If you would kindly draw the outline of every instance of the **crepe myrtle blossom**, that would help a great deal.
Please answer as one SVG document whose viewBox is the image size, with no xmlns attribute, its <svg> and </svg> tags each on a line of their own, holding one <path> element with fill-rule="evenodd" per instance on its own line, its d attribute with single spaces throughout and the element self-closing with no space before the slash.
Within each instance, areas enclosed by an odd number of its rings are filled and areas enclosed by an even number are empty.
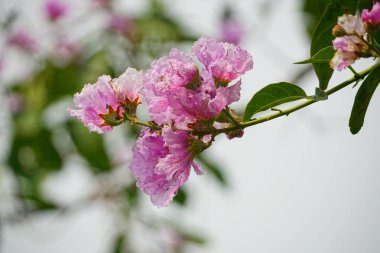
<svg viewBox="0 0 380 253">
<path fill-rule="evenodd" d="M 168 56 L 161 57 L 161 58 L 152 62 L 151 66 L 147 71 L 144 77 L 144 86 L 143 93 L 148 105 L 148 110 L 153 120 L 158 124 L 172 123 L 176 119 L 176 115 L 170 102 L 170 97 L 186 91 L 187 90 L 186 86 L 190 88 L 190 86 L 194 87 L 199 86 L 201 82 L 198 69 L 187 54 L 176 49 L 172 49 Z"/>
<path fill-rule="evenodd" d="M 58 0 L 47 0 L 44 6 L 45 14 L 51 22 L 52 21 L 56 21 L 62 17 L 66 14 L 68 10 L 68 6 L 62 2 Z"/>
<path fill-rule="evenodd" d="M 143 72 L 137 70 L 133 68 L 127 68 L 125 72 L 120 76 L 116 79 L 112 80 L 111 83 L 112 87 L 115 92 L 117 99 L 119 103 L 124 109 L 126 114 L 130 116 L 134 117 L 136 112 L 137 107 L 141 102 L 141 95 L 143 83 Z"/>
<path fill-rule="evenodd" d="M 241 83 L 240 81 L 228 87 L 219 87 L 217 88 L 214 80 L 209 72 L 203 71 L 200 75 L 202 79 L 202 84 L 197 88 L 193 90 L 191 89 L 180 89 L 179 91 L 168 98 L 168 102 L 173 111 L 174 119 L 174 125 L 181 129 L 198 129 L 203 127 L 201 124 L 197 126 L 197 122 L 206 122 L 221 113 L 224 108 L 234 102 L 239 100 L 240 96 Z"/>
<path fill-rule="evenodd" d="M 240 80 L 238 80 L 232 85 L 228 86 L 228 84 L 238 78 L 248 70 L 252 68 L 252 60 L 250 54 L 238 46 L 227 43 L 220 43 L 212 39 L 206 38 L 202 38 L 195 43 L 193 48 L 193 52 L 200 62 L 203 63 L 205 68 L 200 69 L 195 65 L 190 56 L 176 49 L 171 50 L 168 56 L 165 56 L 153 62 L 150 68 L 146 73 L 144 79 L 144 95 L 148 104 L 148 109 L 153 120 L 158 124 L 172 123 L 181 130 L 189 130 L 189 126 L 200 120 L 207 120 L 219 114 L 228 105 L 240 99 Z"/>
<path fill-rule="evenodd" d="M 132 32 L 133 26 L 132 21 L 125 16 L 121 14 L 114 13 L 109 16 L 107 25 L 107 29 L 112 32 L 121 34 L 125 36 L 130 36 Z"/>
<path fill-rule="evenodd" d="M 374 26 L 380 25 L 380 2 L 376 2 L 373 6 L 371 11 L 370 11 L 366 9 L 363 10 L 361 15 L 363 22 L 365 22 L 367 25 Z"/>
<path fill-rule="evenodd" d="M 111 77 L 106 75 L 99 77 L 95 84 L 86 84 L 80 93 L 75 94 L 74 101 L 78 109 L 75 110 L 69 109 L 70 115 L 76 117 L 82 121 L 90 130 L 98 133 L 102 133 L 111 131 L 113 126 L 121 124 L 126 119 L 123 117 L 134 116 L 137 106 L 140 102 L 141 96 L 140 92 L 142 84 L 142 72 L 131 68 L 128 68 L 118 79 L 111 79 Z"/>
<path fill-rule="evenodd" d="M 104 75 L 99 77 L 95 84 L 86 84 L 80 93 L 75 94 L 74 101 L 78 109 L 74 110 L 70 109 L 69 111 L 70 115 L 79 118 L 89 130 L 94 132 L 101 133 L 112 131 L 112 126 L 111 119 L 117 121 L 121 119 L 121 113 L 116 94 L 110 84 L 111 78 L 112 77 Z"/>
<path fill-rule="evenodd" d="M 359 36 L 363 36 L 366 34 L 366 30 L 364 24 L 362 20 L 359 16 L 349 15 L 346 14 L 338 18 L 338 22 L 336 26 L 333 29 L 333 34 L 337 37 L 343 36 L 346 35 L 352 35 L 354 34 Z"/>
<path fill-rule="evenodd" d="M 335 38 L 333 42 L 334 49 L 337 50 L 334 55 L 334 56 L 330 62 L 330 67 L 334 69 L 341 70 L 345 68 L 354 63 L 357 58 L 361 57 L 368 57 L 368 45 L 362 40 L 356 36 L 350 35 L 352 36 L 346 36 Z"/>
<path fill-rule="evenodd" d="M 205 67 L 212 75 L 215 79 L 218 86 L 226 86 L 232 81 L 238 78 L 246 72 L 251 69 L 252 69 L 253 63 L 251 55 L 245 50 L 238 46 L 229 43 L 223 42 L 218 42 L 211 38 L 206 38 L 204 37 L 195 42 L 192 49 L 192 52 L 197 58 Z"/>
<path fill-rule="evenodd" d="M 232 18 L 227 18 L 222 21 L 221 28 L 221 41 L 231 43 L 235 45 L 239 45 L 241 43 L 244 33 L 244 32 L 240 23 L 236 20 Z"/>
<path fill-rule="evenodd" d="M 349 66 L 355 62 L 355 60 L 361 57 L 378 57 L 380 55 L 373 37 L 375 33 L 373 32 L 367 32 L 368 28 L 368 24 L 372 25 L 376 24 L 380 7 L 379 3 L 376 3 L 371 12 L 364 10 L 361 17 L 346 14 L 338 18 L 338 24 L 333 29 L 332 33 L 336 37 L 333 41 L 333 46 L 336 51 L 333 57 L 330 61 L 330 67 L 339 71 Z"/>
<path fill-rule="evenodd" d="M 148 128 L 143 128 L 139 137 L 133 148 L 133 155 L 130 168 L 137 182 L 139 189 L 150 196 L 152 203 L 159 207 L 167 206 L 172 200 L 181 186 L 188 180 L 192 166 L 197 174 L 203 174 L 202 169 L 194 163 L 193 159 L 197 152 L 199 152 L 195 146 L 200 145 L 197 143 L 206 144 L 192 136 L 186 131 L 173 131 L 169 126 L 163 127 L 162 134 L 150 131 Z"/>
<path fill-rule="evenodd" d="M 100 133 L 110 131 L 112 127 L 128 120 L 133 124 L 139 124 L 144 126 L 136 143 L 133 148 L 133 155 L 130 167 L 132 173 L 136 179 L 138 187 L 144 192 L 149 195 L 153 204 L 159 207 L 167 206 L 172 200 L 181 186 L 187 181 L 192 167 L 198 175 L 204 171 L 193 162 L 194 157 L 210 146 L 216 135 L 218 119 L 221 114 L 227 117 L 225 127 L 230 127 L 236 125 L 240 118 L 228 106 L 240 98 L 241 81 L 240 76 L 253 67 L 250 54 L 238 46 L 227 43 L 221 43 L 209 38 L 202 38 L 194 44 L 193 53 L 204 66 L 197 68 L 191 56 L 177 49 L 172 49 L 169 54 L 154 61 L 144 75 L 141 71 L 129 68 L 119 77 L 113 80 L 108 76 L 101 76 L 94 85 L 87 84 L 82 91 L 75 95 L 74 101 L 78 109 L 70 111 L 71 115 L 79 118 L 90 130 Z M 148 111 L 152 121 L 142 122 L 136 118 L 136 108 L 143 96 L 148 105 Z M 238 129 L 227 133 L 228 138 L 242 137 L 243 131 Z"/>
</svg>

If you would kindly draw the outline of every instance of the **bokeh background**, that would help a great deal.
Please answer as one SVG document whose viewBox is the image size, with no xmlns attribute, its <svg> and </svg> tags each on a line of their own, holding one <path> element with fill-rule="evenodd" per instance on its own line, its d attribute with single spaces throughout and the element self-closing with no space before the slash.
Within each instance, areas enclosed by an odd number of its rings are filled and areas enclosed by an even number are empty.
<svg viewBox="0 0 380 253">
<path fill-rule="evenodd" d="M 266 84 L 282 81 L 295 82 L 312 95 L 318 82 L 310 68 L 292 63 L 308 58 L 310 34 L 327 1 L 299 0 L 238 0 L 233 1 L 169 0 L 160 1 L 138 0 L 60 0 L 64 12 L 49 17 L 44 0 L 0 0 L 0 165 L 0 253 L 39 252 L 119 253 L 192 252 L 208 253 L 247 252 L 273 253 L 366 252 L 380 252 L 380 158 L 378 154 L 379 105 L 380 95 L 376 92 L 368 111 L 364 128 L 357 136 L 349 133 L 348 121 L 355 93 L 351 88 L 346 88 L 324 101 L 285 117 L 246 129 L 244 137 L 230 141 L 220 135 L 215 143 L 199 160 L 207 171 L 202 177 L 193 174 L 170 206 L 162 209 L 154 208 L 148 198 L 137 190 L 128 168 L 133 143 L 138 129 L 119 126 L 110 134 L 102 135 L 91 134 L 79 122 L 68 117 L 67 108 L 72 107 L 72 95 L 101 74 L 119 75 L 129 66 L 146 69 L 152 60 L 167 53 L 174 46 L 189 52 L 192 42 L 203 35 L 239 43 L 253 55 L 254 69 L 243 77 L 242 100 L 232 106 L 241 111 L 252 95 Z M 352 75 L 349 71 L 334 73 L 331 84 L 337 83 Z M 360 71 L 371 64 L 372 60 L 362 60 L 353 66 Z M 139 110 L 140 116 L 146 117 L 144 110 Z"/>
</svg>

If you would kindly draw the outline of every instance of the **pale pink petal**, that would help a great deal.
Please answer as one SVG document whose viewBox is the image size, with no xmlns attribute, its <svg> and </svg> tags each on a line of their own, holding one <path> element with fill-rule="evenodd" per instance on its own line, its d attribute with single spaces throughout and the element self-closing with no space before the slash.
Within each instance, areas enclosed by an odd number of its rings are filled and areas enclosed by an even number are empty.
<svg viewBox="0 0 380 253">
<path fill-rule="evenodd" d="M 74 96 L 74 102 L 78 109 L 69 109 L 70 115 L 76 117 L 82 121 L 89 129 L 91 131 L 102 133 L 112 130 L 112 127 L 103 125 L 104 119 L 99 116 L 108 113 L 111 107 L 115 112 L 119 106 L 116 95 L 110 85 L 111 77 L 103 75 L 105 76 L 100 76 L 95 84 L 86 84 L 80 93 L 76 93 Z"/>
<path fill-rule="evenodd" d="M 119 101 L 120 102 L 124 103 L 128 100 L 133 101 L 137 100 L 138 102 L 141 101 L 141 95 L 143 83 L 143 72 L 141 71 L 137 71 L 136 69 L 132 68 L 127 68 L 127 69 L 121 76 L 116 79 L 115 78 L 112 82 L 112 86 L 114 90 Z"/>
<path fill-rule="evenodd" d="M 364 10 L 363 11 L 361 16 L 363 21 L 364 22 L 373 26 L 376 26 L 380 24 L 380 2 L 376 2 L 373 6 L 372 10 L 370 11 L 366 9 Z"/>
</svg>

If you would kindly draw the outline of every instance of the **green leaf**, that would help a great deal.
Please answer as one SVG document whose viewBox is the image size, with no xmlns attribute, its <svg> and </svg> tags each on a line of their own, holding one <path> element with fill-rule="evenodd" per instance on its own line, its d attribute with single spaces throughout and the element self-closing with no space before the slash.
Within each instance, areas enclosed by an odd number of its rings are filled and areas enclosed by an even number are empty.
<svg viewBox="0 0 380 253">
<path fill-rule="evenodd" d="M 313 33 L 311 44 L 310 53 L 311 56 L 315 55 L 318 51 L 331 45 L 334 38 L 332 34 L 332 29 L 337 22 L 338 17 L 346 13 L 355 13 L 358 4 L 358 0 L 331 0 L 324 13 L 318 23 Z M 319 80 L 319 87 L 324 91 L 328 86 L 329 81 L 332 75 L 333 71 L 328 64 L 322 63 L 313 63 L 314 70 Z"/>
<path fill-rule="evenodd" d="M 349 122 L 349 125 L 351 133 L 354 134 L 358 133 L 362 127 L 364 122 L 365 115 L 371 99 L 376 89 L 380 82 L 380 64 L 368 74 L 367 78 L 363 82 L 356 95 Z"/>
<path fill-rule="evenodd" d="M 225 176 L 222 169 L 215 163 L 209 159 L 204 155 L 199 155 L 196 157 L 199 162 L 200 162 L 204 169 L 205 169 L 213 175 L 218 181 L 222 186 L 227 186 L 228 184 Z"/>
<path fill-rule="evenodd" d="M 359 0 L 358 8 L 361 12 L 364 9 L 370 9 L 368 10 L 372 9 L 373 3 L 374 5 L 374 0 Z"/>
<path fill-rule="evenodd" d="M 114 240 L 113 246 L 112 253 L 121 253 L 125 252 L 124 249 L 125 239 L 125 235 L 123 234 L 118 234 L 114 239 Z"/>
<path fill-rule="evenodd" d="M 83 158 L 87 160 L 88 164 L 97 172 L 106 172 L 111 170 L 112 168 L 109 158 L 106 152 L 105 147 L 102 136 L 98 134 L 94 133 L 90 133 L 82 124 L 76 121 L 69 121 L 67 124 L 68 130 L 72 140 L 74 143 L 79 153 Z"/>
<path fill-rule="evenodd" d="M 206 241 L 205 237 L 201 236 L 201 235 L 189 232 L 183 232 L 182 235 L 182 239 L 189 242 L 200 245 L 205 245 L 207 241 Z"/>
<path fill-rule="evenodd" d="M 375 39 L 377 44 L 380 45 L 380 29 L 378 29 L 376 34 Z M 380 50 L 380 46 L 378 46 L 379 51 Z"/>
<path fill-rule="evenodd" d="M 187 195 L 186 191 L 182 188 L 180 188 L 177 193 L 178 194 L 174 197 L 173 201 L 182 206 L 185 206 L 187 202 Z"/>
<path fill-rule="evenodd" d="M 302 61 L 293 63 L 296 64 L 300 64 L 319 63 L 329 63 L 329 62 L 332 58 L 335 52 L 333 46 L 329 46 L 325 48 L 324 48 L 319 51 L 313 56 L 309 59 Z"/>
<path fill-rule="evenodd" d="M 131 206 L 131 207 L 137 204 L 139 195 L 139 192 L 137 188 L 136 184 L 131 184 L 124 189 L 124 193 L 129 206 Z"/>
<path fill-rule="evenodd" d="M 313 32 L 314 31 L 317 24 L 323 14 L 325 10 L 327 5 L 329 4 L 330 0 L 303 0 L 300 2 L 303 2 L 302 6 L 303 14 L 303 24 L 305 27 L 307 31 L 310 38 L 311 39 Z"/>
<path fill-rule="evenodd" d="M 244 121 L 248 120 L 255 114 L 261 111 L 264 111 L 278 105 L 297 100 L 302 99 L 307 97 L 306 93 L 299 87 L 293 84 L 285 82 L 279 82 L 281 83 L 276 83 L 268 85 L 260 90 L 255 94 L 247 105 L 244 114 L 243 119 Z"/>
<path fill-rule="evenodd" d="M 51 171 L 60 169 L 63 163 L 60 155 L 54 145 L 52 139 L 52 134 L 49 130 L 41 128 L 33 132 L 25 132 L 21 131 L 20 127 L 17 127 L 15 133 L 10 153 L 8 158 L 8 162 L 14 173 L 28 177 L 39 176 L 43 175 Z"/>
</svg>

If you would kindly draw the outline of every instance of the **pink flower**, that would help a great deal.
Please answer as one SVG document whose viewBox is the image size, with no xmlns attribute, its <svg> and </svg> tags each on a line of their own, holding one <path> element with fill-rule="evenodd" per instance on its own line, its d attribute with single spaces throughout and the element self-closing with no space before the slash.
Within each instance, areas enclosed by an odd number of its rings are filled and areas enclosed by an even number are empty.
<svg viewBox="0 0 380 253">
<path fill-rule="evenodd" d="M 80 50 L 79 45 L 77 42 L 67 38 L 59 38 L 57 42 L 56 48 L 56 52 L 59 58 L 67 59 L 71 59 L 80 53 Z"/>
<path fill-rule="evenodd" d="M 112 14 L 109 18 L 107 27 L 108 29 L 109 30 L 113 32 L 123 34 L 121 35 L 129 36 L 131 33 L 133 27 L 132 24 L 131 20 L 128 19 L 128 18 L 123 15 L 119 14 Z"/>
<path fill-rule="evenodd" d="M 47 0 L 44 7 L 46 16 L 52 21 L 56 21 L 62 17 L 66 14 L 68 9 L 66 4 L 57 0 Z"/>
<path fill-rule="evenodd" d="M 196 90 L 186 89 L 181 89 L 174 93 L 168 98 L 169 104 L 172 109 L 174 117 L 173 119 L 174 123 L 177 128 L 187 130 L 199 120 L 206 120 L 217 116 L 225 107 L 233 102 L 238 101 L 240 97 L 240 81 L 233 85 L 228 87 L 216 87 L 214 80 L 209 72 L 204 71 L 201 73 L 202 83 Z"/>
<path fill-rule="evenodd" d="M 133 103 L 136 105 L 140 103 L 141 99 L 141 91 L 143 83 L 143 72 L 137 70 L 133 68 L 127 68 L 125 72 L 118 78 L 111 81 L 112 87 L 115 92 L 119 102 L 122 104 Z"/>
<path fill-rule="evenodd" d="M 172 131 L 169 127 L 165 127 L 160 135 L 154 132 L 150 132 L 148 128 L 143 129 L 136 143 L 133 148 L 133 155 L 130 167 L 133 174 L 136 179 L 138 187 L 144 192 L 149 195 L 153 204 L 159 207 L 167 206 L 171 202 L 178 190 L 188 179 L 192 166 L 199 175 L 202 171 L 193 161 L 193 156 L 189 150 L 189 136 L 187 132 L 181 131 Z"/>
<path fill-rule="evenodd" d="M 101 133 L 112 131 L 112 127 L 120 118 L 121 112 L 116 95 L 110 84 L 111 78 L 104 75 L 99 77 L 95 84 L 86 84 L 80 93 L 76 93 L 74 97 L 74 101 L 78 109 L 75 110 L 69 109 L 70 115 L 79 118 L 90 131 Z M 116 122 L 111 122 L 113 120 Z"/>
<path fill-rule="evenodd" d="M 240 23 L 233 19 L 229 18 L 222 22 L 221 29 L 221 41 L 222 41 L 238 45 L 240 44 L 244 33 Z"/>
<path fill-rule="evenodd" d="M 339 37 L 334 39 L 333 44 L 335 50 L 339 50 L 343 51 L 360 53 L 361 52 L 365 52 L 368 48 L 368 47 L 361 39 L 356 36 L 350 35 L 352 36 L 347 36 Z"/>
<path fill-rule="evenodd" d="M 189 56 L 177 49 L 172 49 L 168 56 L 161 57 L 160 59 L 156 60 L 152 63 L 150 68 L 146 73 L 144 77 L 144 95 L 148 103 L 148 110 L 150 113 L 152 118 L 156 123 L 161 124 L 170 123 L 175 117 L 169 104 L 168 98 L 182 90 L 187 90 L 186 86 L 191 83 L 198 77 L 198 71 L 194 64 L 191 60 Z"/>
<path fill-rule="evenodd" d="M 380 24 L 380 3 L 378 2 L 376 2 L 373 6 L 372 10 L 370 11 L 366 9 L 363 10 L 361 16 L 364 23 L 374 26 L 376 26 Z"/>
<path fill-rule="evenodd" d="M 349 15 L 346 14 L 338 18 L 338 25 L 342 27 L 346 35 L 356 34 L 360 36 L 363 36 L 366 32 L 366 30 L 363 23 L 361 18 L 357 16 Z"/>
<path fill-rule="evenodd" d="M 107 6 L 111 4 L 112 0 L 93 0 L 93 3 L 96 5 L 103 6 Z"/>
<path fill-rule="evenodd" d="M 217 42 L 216 40 L 209 38 L 201 38 L 197 41 L 196 41 L 192 49 L 193 53 L 198 59 L 213 76 L 216 80 L 219 85 L 226 86 L 230 82 L 234 80 L 242 75 L 253 67 L 253 63 L 251 55 L 249 53 L 238 46 L 223 42 Z"/>
<path fill-rule="evenodd" d="M 240 98 L 240 81 L 229 87 L 217 87 L 213 77 L 209 72 L 205 70 L 200 73 L 188 55 L 174 48 L 168 56 L 163 57 L 152 63 L 151 67 L 147 72 L 145 76 L 144 89 L 144 94 L 148 104 L 148 109 L 151 116 L 154 121 L 159 124 L 169 124 L 173 123 L 177 128 L 184 130 L 189 130 L 189 126 L 199 120 L 204 120 L 212 118 L 221 112 L 224 107 L 236 101 Z"/>
<path fill-rule="evenodd" d="M 354 63 L 356 59 L 360 56 L 367 56 L 368 52 L 368 47 L 359 37 L 352 35 L 350 36 L 346 36 L 335 38 L 333 42 L 334 49 L 337 50 L 334 55 L 330 62 L 330 67 L 334 69 L 341 70 Z"/>
<path fill-rule="evenodd" d="M 37 44 L 36 40 L 32 37 L 31 38 L 30 34 L 25 31 L 21 30 L 18 31 L 10 35 L 7 40 L 8 45 L 10 45 L 26 51 L 34 52 L 37 51 Z"/>
<path fill-rule="evenodd" d="M 332 69 L 336 69 L 340 71 L 344 69 L 354 63 L 357 58 L 356 54 L 353 52 L 338 50 L 337 50 L 334 55 L 332 59 L 330 61 L 330 66 Z"/>
</svg>

